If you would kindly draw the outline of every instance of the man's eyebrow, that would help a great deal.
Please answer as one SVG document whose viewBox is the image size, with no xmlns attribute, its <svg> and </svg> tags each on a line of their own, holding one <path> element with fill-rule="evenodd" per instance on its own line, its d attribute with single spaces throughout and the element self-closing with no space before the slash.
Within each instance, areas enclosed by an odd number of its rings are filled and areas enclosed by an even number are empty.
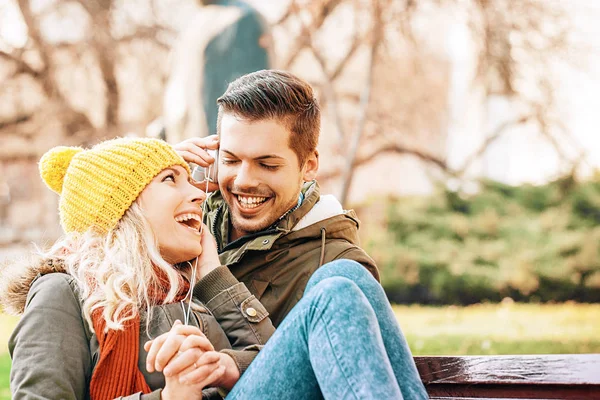
<svg viewBox="0 0 600 400">
<path fill-rule="evenodd" d="M 233 157 L 237 158 L 237 156 L 232 152 L 225 149 L 222 149 L 221 147 L 220 151 L 221 151 L 228 154 Z"/>
<path fill-rule="evenodd" d="M 255 160 L 273 159 L 277 159 L 286 160 L 282 157 L 277 155 L 263 155 L 265 156 L 256 157 Z"/>
<path fill-rule="evenodd" d="M 254 158 L 254 160 L 258 160 L 273 159 L 285 160 L 285 158 L 277 155 L 271 154 L 269 155 L 265 155 Z M 221 151 L 228 154 L 233 157 L 238 158 L 234 153 L 225 149 L 221 149 Z"/>
</svg>

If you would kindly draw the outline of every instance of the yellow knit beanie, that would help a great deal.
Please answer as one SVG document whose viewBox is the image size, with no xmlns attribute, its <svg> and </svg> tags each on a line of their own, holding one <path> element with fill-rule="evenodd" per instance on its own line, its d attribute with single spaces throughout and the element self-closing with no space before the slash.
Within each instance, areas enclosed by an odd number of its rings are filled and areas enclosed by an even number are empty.
<svg viewBox="0 0 600 400">
<path fill-rule="evenodd" d="M 120 219 L 142 191 L 158 173 L 170 166 L 179 165 L 185 168 L 190 173 L 189 166 L 174 150 L 171 146 L 162 140 L 147 138 L 118 138 L 100 143 L 88 150 L 78 147 L 55 147 L 43 155 L 39 163 L 40 175 L 48 187 L 60 195 L 59 208 L 61 224 L 65 232 L 83 232 L 92 228 L 103 235 L 115 227 Z"/>
</svg>

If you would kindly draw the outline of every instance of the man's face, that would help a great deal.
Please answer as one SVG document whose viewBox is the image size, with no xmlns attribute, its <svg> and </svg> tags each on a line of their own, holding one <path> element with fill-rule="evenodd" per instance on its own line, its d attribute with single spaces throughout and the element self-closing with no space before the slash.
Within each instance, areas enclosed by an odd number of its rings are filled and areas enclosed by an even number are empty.
<svg viewBox="0 0 600 400">
<path fill-rule="evenodd" d="M 315 179 L 318 166 L 318 160 L 316 151 L 301 168 L 296 154 L 289 146 L 290 131 L 276 120 L 263 120 L 251 122 L 239 119 L 230 114 L 224 113 L 221 122 L 218 179 L 221 192 L 230 209 L 233 228 L 231 235 L 231 241 L 253 232 L 264 230 L 271 225 L 286 212 L 297 204 L 299 194 L 303 182 Z"/>
</svg>

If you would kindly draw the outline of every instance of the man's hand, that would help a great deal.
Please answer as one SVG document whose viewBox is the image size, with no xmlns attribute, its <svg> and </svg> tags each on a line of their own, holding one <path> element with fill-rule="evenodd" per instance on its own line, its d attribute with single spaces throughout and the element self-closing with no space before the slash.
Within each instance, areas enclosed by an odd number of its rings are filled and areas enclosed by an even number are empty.
<svg viewBox="0 0 600 400">
<path fill-rule="evenodd" d="M 201 244 L 203 251 L 199 257 L 197 271 L 198 279 L 201 279 L 213 270 L 221 265 L 218 253 L 216 242 L 214 238 L 205 224 L 201 224 L 203 225 L 202 231 Z"/>
<path fill-rule="evenodd" d="M 176 152 L 188 163 L 194 163 L 202 167 L 207 167 L 215 162 L 215 160 L 206 150 L 208 149 L 215 150 L 219 148 L 219 138 L 216 134 L 201 138 L 191 138 L 184 141 L 173 146 Z M 208 185 L 208 192 L 216 191 L 219 188 L 217 183 L 209 182 Z M 201 182 L 195 182 L 194 185 L 203 190 L 206 190 L 206 181 Z"/>
</svg>

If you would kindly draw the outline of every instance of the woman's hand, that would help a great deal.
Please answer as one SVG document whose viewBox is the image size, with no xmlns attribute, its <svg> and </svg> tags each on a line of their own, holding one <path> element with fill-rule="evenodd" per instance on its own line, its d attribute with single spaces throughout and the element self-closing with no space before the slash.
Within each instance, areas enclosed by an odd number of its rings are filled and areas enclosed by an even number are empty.
<svg viewBox="0 0 600 400">
<path fill-rule="evenodd" d="M 180 349 L 185 342 L 186 344 L 186 349 L 195 348 L 196 355 L 198 359 L 204 352 L 215 350 L 213 346 L 200 329 L 194 326 L 184 325 L 177 319 L 169 332 L 163 334 L 152 340 L 145 343 L 144 348 L 147 352 L 146 367 L 148 372 L 163 371 L 167 364 L 180 353 Z"/>
<path fill-rule="evenodd" d="M 197 269 L 198 279 L 201 279 L 213 270 L 221 265 L 218 253 L 216 242 L 214 238 L 205 224 L 203 224 L 202 231 L 201 245 L 203 250 L 202 254 L 199 256 Z"/>
<path fill-rule="evenodd" d="M 170 331 L 145 344 L 144 347 L 147 352 L 147 368 L 149 372 L 162 370 L 165 377 L 165 387 L 161 395 L 163 400 L 186 398 L 202 398 L 202 389 L 208 386 L 219 386 L 230 389 L 239 380 L 240 374 L 236 364 L 230 356 L 215 351 L 202 332 L 196 327 L 183 325 L 177 320 Z"/>
<path fill-rule="evenodd" d="M 198 360 L 192 348 L 182 352 L 171 361 L 164 370 L 165 378 L 165 387 L 162 392 L 161 397 L 162 400 L 178 399 L 202 399 L 202 390 L 207 386 L 221 378 L 224 373 L 225 368 L 219 365 L 217 357 L 206 356 L 216 352 L 210 352 L 204 353 Z M 181 373 L 176 373 L 172 372 L 181 368 Z"/>
<path fill-rule="evenodd" d="M 229 355 L 215 351 L 205 352 L 198 358 L 192 348 L 187 348 L 188 344 L 184 343 L 181 348 L 181 354 L 167 364 L 164 370 L 165 376 L 179 376 L 179 382 L 192 385 L 200 385 L 204 387 L 211 386 L 222 387 L 230 390 L 240 378 L 240 372 L 235 362 Z"/>
</svg>

